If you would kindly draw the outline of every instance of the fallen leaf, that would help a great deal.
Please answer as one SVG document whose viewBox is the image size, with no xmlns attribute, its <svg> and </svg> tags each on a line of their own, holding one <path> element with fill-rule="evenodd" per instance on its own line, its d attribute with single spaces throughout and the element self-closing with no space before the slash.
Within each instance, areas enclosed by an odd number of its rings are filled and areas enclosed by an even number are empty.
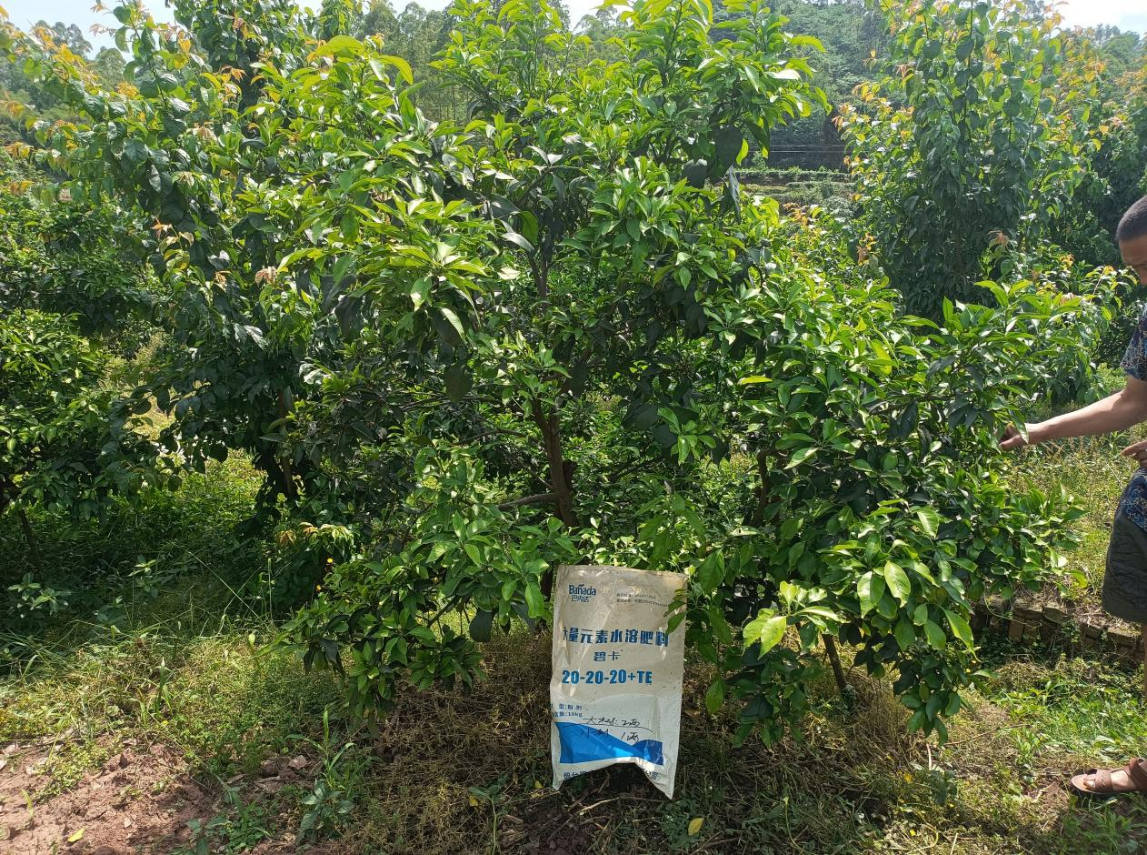
<svg viewBox="0 0 1147 855">
<path fill-rule="evenodd" d="M 84 837 L 85 829 L 81 828 L 75 832 L 69 836 L 68 835 L 67 842 L 70 843 L 76 843 Z"/>
<path fill-rule="evenodd" d="M 704 821 L 704 817 L 697 817 L 692 819 L 689 823 L 687 831 L 689 836 L 694 836 L 699 833 L 703 825 Z"/>
</svg>

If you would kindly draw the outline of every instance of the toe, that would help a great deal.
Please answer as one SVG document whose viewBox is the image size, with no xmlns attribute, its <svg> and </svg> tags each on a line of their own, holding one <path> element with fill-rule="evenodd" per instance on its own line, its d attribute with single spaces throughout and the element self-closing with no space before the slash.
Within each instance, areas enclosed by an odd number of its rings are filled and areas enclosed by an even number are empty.
<svg viewBox="0 0 1147 855">
<path fill-rule="evenodd" d="M 1089 770 L 1091 771 L 1078 774 L 1074 776 L 1070 779 L 1070 784 L 1075 790 L 1086 793 L 1095 793 L 1095 774 L 1096 770 Z"/>
</svg>

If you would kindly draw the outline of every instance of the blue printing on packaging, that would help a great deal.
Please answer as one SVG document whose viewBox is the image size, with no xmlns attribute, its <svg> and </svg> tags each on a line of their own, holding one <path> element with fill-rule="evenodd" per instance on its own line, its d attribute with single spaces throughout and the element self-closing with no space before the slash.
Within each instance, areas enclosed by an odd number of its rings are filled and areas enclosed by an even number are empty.
<svg viewBox="0 0 1147 855">
<path fill-rule="evenodd" d="M 559 734 L 562 763 L 581 763 L 613 758 L 634 757 L 646 760 L 656 765 L 664 765 L 663 743 L 659 740 L 643 740 L 630 744 L 607 733 L 587 725 L 570 722 L 555 722 Z"/>
</svg>

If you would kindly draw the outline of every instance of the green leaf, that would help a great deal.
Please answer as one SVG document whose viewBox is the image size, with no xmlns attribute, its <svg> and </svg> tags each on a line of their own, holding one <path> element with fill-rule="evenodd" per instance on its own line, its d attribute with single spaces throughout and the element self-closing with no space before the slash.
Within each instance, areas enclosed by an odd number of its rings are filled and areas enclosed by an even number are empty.
<svg viewBox="0 0 1147 855">
<path fill-rule="evenodd" d="M 461 321 L 455 312 L 448 307 L 443 306 L 438 308 L 441 315 L 451 326 L 455 331 L 460 339 L 464 338 L 464 330 Z"/>
<path fill-rule="evenodd" d="M 942 629 L 933 621 L 929 619 L 924 625 L 925 632 L 929 645 L 937 650 L 944 650 L 947 645 L 947 639 Z"/>
<path fill-rule="evenodd" d="M 788 463 L 784 469 L 792 469 L 813 457 L 818 451 L 818 447 L 812 446 L 799 449 L 792 454 Z"/>
<path fill-rule="evenodd" d="M 894 635 L 899 645 L 902 652 L 907 651 L 915 641 L 915 630 L 913 626 L 903 615 L 898 621 L 894 630 Z"/>
<path fill-rule="evenodd" d="M 717 678 L 709 688 L 705 696 L 705 707 L 710 714 L 715 715 L 719 710 L 724 702 L 726 692 L 725 681 Z"/>
<path fill-rule="evenodd" d="M 426 276 L 415 281 L 411 286 L 410 295 L 415 311 L 419 310 L 425 302 L 429 292 L 430 286 L 430 281 Z"/>
<path fill-rule="evenodd" d="M 456 402 L 462 400 L 471 390 L 474 381 L 466 363 L 457 363 L 447 368 L 445 375 L 445 386 L 447 397 L 451 400 Z"/>
<path fill-rule="evenodd" d="M 902 605 L 906 603 L 911 593 L 911 583 L 905 571 L 898 565 L 888 560 L 884 566 L 883 575 L 891 593 Z"/>
<path fill-rule="evenodd" d="M 735 126 L 727 126 L 716 133 L 714 141 L 715 159 L 715 173 L 723 173 L 735 163 L 737 155 L 741 151 L 744 140 L 741 130 Z"/>
<path fill-rule="evenodd" d="M 774 614 L 769 610 L 764 610 L 744 628 L 744 635 L 746 646 L 759 642 L 761 646 L 760 652 L 763 654 L 777 645 L 783 637 L 788 621 L 787 616 Z"/>
<path fill-rule="evenodd" d="M 361 54 L 364 48 L 363 44 L 354 38 L 344 34 L 334 36 L 316 49 L 315 54 L 319 56 L 356 55 Z"/>
<path fill-rule="evenodd" d="M 376 77 L 381 81 L 388 82 L 389 79 L 384 70 L 383 63 L 387 63 L 397 69 L 401 77 L 408 85 L 413 84 L 414 80 L 411 67 L 407 61 L 401 57 L 393 55 L 384 55 L 377 57 L 373 57 L 369 60 L 369 64 Z"/>
<path fill-rule="evenodd" d="M 469 627 L 469 632 L 471 639 L 477 642 L 488 642 L 491 638 L 493 619 L 494 615 L 492 611 L 486 610 L 479 610 L 475 616 L 471 621 Z"/>
<path fill-rule="evenodd" d="M 948 609 L 944 609 L 944 613 L 953 632 L 957 638 L 964 642 L 965 646 L 969 649 L 974 649 L 974 644 L 973 635 L 969 624 L 962 616 L 955 612 Z"/>
<path fill-rule="evenodd" d="M 885 590 L 885 581 L 883 577 L 877 575 L 872 571 L 868 571 L 859 578 L 857 585 L 857 591 L 860 603 L 861 617 L 872 610 L 883 597 Z"/>
<path fill-rule="evenodd" d="M 508 241 L 519 247 L 527 252 L 532 254 L 535 250 L 534 246 L 521 234 L 512 231 L 508 231 L 502 236 Z"/>
<path fill-rule="evenodd" d="M 708 555 L 697 568 L 694 574 L 694 579 L 703 591 L 713 591 L 724 578 L 725 570 L 724 557 L 722 552 L 715 550 Z"/>
<path fill-rule="evenodd" d="M 916 514 L 924 533 L 929 537 L 936 537 L 940 523 L 940 516 L 933 508 L 916 508 Z"/>
<path fill-rule="evenodd" d="M 545 601 L 540 588 L 536 580 L 530 580 L 527 584 L 524 593 L 529 615 L 532 619 L 544 616 L 545 610 Z"/>
<path fill-rule="evenodd" d="M 959 694 L 953 691 L 949 696 L 949 699 L 942 714 L 949 717 L 956 715 L 959 711 L 962 705 L 962 700 Z"/>
<path fill-rule="evenodd" d="M 914 610 L 912 619 L 914 624 L 918 626 L 923 626 L 929 617 L 929 611 L 927 605 L 923 604 L 919 604 Z"/>
</svg>

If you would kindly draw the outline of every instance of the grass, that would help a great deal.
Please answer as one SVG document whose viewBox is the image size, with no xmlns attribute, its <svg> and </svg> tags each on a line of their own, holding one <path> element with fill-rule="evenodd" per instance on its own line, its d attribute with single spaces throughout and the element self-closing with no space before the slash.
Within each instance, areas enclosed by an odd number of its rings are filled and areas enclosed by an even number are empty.
<svg viewBox="0 0 1147 855">
<path fill-rule="evenodd" d="M 1143 437 L 1123 434 L 1118 436 L 1078 438 L 1028 450 L 1015 480 L 1019 485 L 1035 487 L 1051 493 L 1062 487 L 1087 512 L 1079 527 L 1080 546 L 1067 556 L 1068 583 L 1065 594 L 1084 603 L 1098 607 L 1108 536 L 1117 501 L 1133 471 L 1133 465 L 1118 452 L 1131 442 Z"/>
<path fill-rule="evenodd" d="M 858 700 L 850 712 L 838 703 L 830 677 L 817 686 L 802 734 L 774 746 L 734 746 L 735 712 L 705 713 L 706 666 L 687 662 L 676 799 L 665 801 L 633 767 L 615 767 L 550 789 L 548 689 L 550 639 L 521 630 L 483 646 L 489 677 L 471 690 L 406 691 L 386 720 L 364 725 L 340 717 L 341 690 L 329 674 L 305 674 L 294 652 L 266 645 L 277 630 L 256 595 L 236 596 L 243 581 L 258 576 L 263 556 L 238 542 L 233 528 L 250 506 L 252 475 L 243 460 L 232 460 L 169 497 L 155 496 L 145 518 L 125 513 L 74 531 L 53 556 L 107 557 L 96 585 L 59 616 L 4 635 L 9 654 L 0 684 L 0 743 L 39 741 L 45 752 L 34 798 L 40 810 L 128 744 L 168 746 L 183 757 L 188 775 L 215 795 L 213 813 L 191 821 L 186 852 L 242 852 L 270 839 L 337 840 L 336 851 L 404 853 L 572 852 L 985 853 L 1123 852 L 1147 849 L 1147 810 L 1138 799 L 1077 803 L 1063 787 L 1068 774 L 1088 766 L 1121 764 L 1147 746 L 1147 727 L 1136 669 L 1057 648 L 1015 648 L 991 639 L 982 653 L 994 676 L 969 698 L 944 747 L 904 732 L 907 713 L 893 698 L 887 683 L 848 672 Z M 1073 595 L 1094 602 L 1111 506 L 1127 474 L 1116 442 L 1090 440 L 1041 449 L 1022 457 L 1019 482 L 1049 487 L 1063 482 L 1089 509 L 1071 565 L 1082 573 Z M 297 773 L 281 775 L 284 785 L 268 795 L 264 775 L 301 759 Z M 0 555 L 19 553 L 19 542 L 0 532 Z"/>
</svg>

